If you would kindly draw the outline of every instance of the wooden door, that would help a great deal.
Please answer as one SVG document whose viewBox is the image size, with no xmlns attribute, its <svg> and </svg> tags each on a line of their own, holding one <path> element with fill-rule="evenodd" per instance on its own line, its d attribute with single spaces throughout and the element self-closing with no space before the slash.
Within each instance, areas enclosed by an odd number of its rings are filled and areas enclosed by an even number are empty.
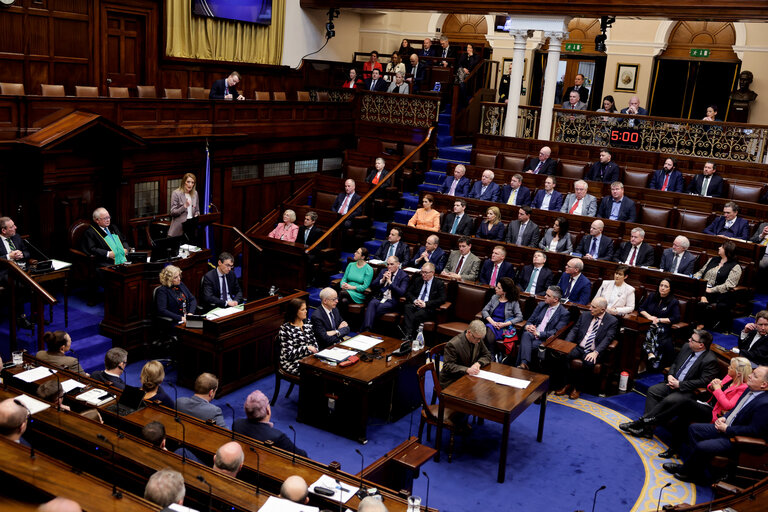
<svg viewBox="0 0 768 512">
<path fill-rule="evenodd" d="M 106 22 L 106 58 L 105 63 L 106 78 L 111 81 L 111 85 L 133 87 L 140 84 L 145 84 L 145 76 L 143 68 L 146 53 L 145 42 L 145 30 L 146 18 L 140 15 L 108 11 Z"/>
</svg>

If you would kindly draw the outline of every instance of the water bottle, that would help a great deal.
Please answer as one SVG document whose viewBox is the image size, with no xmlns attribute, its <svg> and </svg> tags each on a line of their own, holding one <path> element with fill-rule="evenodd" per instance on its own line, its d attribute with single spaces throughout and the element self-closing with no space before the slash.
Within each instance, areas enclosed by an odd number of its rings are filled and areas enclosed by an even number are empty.
<svg viewBox="0 0 768 512">
<path fill-rule="evenodd" d="M 423 328 L 424 328 L 423 323 L 419 325 L 417 334 L 414 341 L 412 345 L 412 350 L 415 351 L 421 350 L 425 346 Z"/>
<path fill-rule="evenodd" d="M 271 286 L 268 293 L 270 296 L 274 296 L 276 293 L 277 289 L 274 285 L 272 286 Z"/>
</svg>

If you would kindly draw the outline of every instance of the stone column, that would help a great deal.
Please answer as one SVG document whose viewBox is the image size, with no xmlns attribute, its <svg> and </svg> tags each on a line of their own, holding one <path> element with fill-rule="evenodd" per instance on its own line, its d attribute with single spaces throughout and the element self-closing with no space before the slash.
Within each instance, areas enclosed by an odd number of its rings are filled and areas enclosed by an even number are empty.
<svg viewBox="0 0 768 512">
<path fill-rule="evenodd" d="M 567 32 L 551 31 L 544 31 L 544 39 L 549 38 L 547 65 L 545 70 L 544 85 L 541 110 L 539 122 L 538 139 L 543 140 L 549 140 L 551 133 L 552 122 L 556 88 L 558 78 L 557 74 L 561 51 L 561 44 L 562 40 L 567 39 L 569 34 Z"/>
<path fill-rule="evenodd" d="M 509 91 L 507 96 L 508 100 L 503 132 L 504 136 L 513 137 L 517 137 L 518 116 L 518 112 L 520 101 L 520 93 L 524 68 L 524 64 L 526 44 L 528 36 L 528 30 L 514 29 L 508 33 L 515 39 L 512 67 L 510 73 Z"/>
</svg>

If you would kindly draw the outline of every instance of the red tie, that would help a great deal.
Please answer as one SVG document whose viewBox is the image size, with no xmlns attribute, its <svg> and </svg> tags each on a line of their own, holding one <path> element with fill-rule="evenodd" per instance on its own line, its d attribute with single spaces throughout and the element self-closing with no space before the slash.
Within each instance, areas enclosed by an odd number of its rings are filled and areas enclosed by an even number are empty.
<svg viewBox="0 0 768 512">
<path fill-rule="evenodd" d="M 662 188 L 662 191 L 666 191 L 668 186 L 668 183 L 670 178 L 670 174 L 667 174 L 664 181 Z"/>
<path fill-rule="evenodd" d="M 580 199 L 577 199 L 576 201 L 569 211 L 569 214 L 573 214 L 576 209 L 578 208 L 580 201 Z"/>
<path fill-rule="evenodd" d="M 372 179 L 372 184 L 377 185 L 379 181 L 379 179 L 381 172 L 378 172 L 375 176 L 373 180 Z"/>
<path fill-rule="evenodd" d="M 459 261 L 455 271 L 455 273 L 459 274 L 463 263 L 464 257 L 465 256 L 462 256 Z"/>
<path fill-rule="evenodd" d="M 637 248 L 635 247 L 633 247 L 632 254 L 629 263 L 630 266 L 634 266 L 635 262 L 636 252 L 637 254 Z"/>
<path fill-rule="evenodd" d="M 498 270 L 499 266 L 498 265 L 494 265 L 494 269 L 489 283 L 492 287 L 496 285 L 497 276 L 498 274 Z"/>
<path fill-rule="evenodd" d="M 343 202 L 339 211 L 340 214 L 345 214 L 348 208 L 348 205 L 350 200 L 350 196 L 348 194 L 345 198 L 344 202 Z"/>
</svg>

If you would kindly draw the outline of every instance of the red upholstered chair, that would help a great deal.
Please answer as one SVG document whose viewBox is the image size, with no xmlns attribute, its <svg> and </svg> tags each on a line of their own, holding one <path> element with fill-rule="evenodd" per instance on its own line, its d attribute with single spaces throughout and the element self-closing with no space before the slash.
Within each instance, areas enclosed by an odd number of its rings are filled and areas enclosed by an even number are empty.
<svg viewBox="0 0 768 512">
<path fill-rule="evenodd" d="M 671 210 L 666 208 L 647 205 L 642 205 L 640 209 L 640 215 L 638 222 L 640 223 L 658 227 L 668 227 L 671 213 Z"/>
<path fill-rule="evenodd" d="M 52 97 L 61 97 L 65 96 L 65 91 L 63 85 L 59 85 L 41 84 L 41 91 L 43 96 Z"/>
<path fill-rule="evenodd" d="M 98 87 L 94 86 L 79 86 L 79 85 L 75 87 L 75 97 L 98 97 L 99 95 Z"/>
<path fill-rule="evenodd" d="M 347 165 L 346 175 L 347 179 L 351 179 L 359 183 L 364 183 L 368 173 L 367 167 L 356 165 Z"/>
<path fill-rule="evenodd" d="M 208 99 L 208 94 L 206 94 L 203 87 L 188 87 L 188 99 Z"/>
<path fill-rule="evenodd" d="M 683 210 L 679 212 L 680 223 L 679 221 L 679 229 L 686 231 L 702 232 L 710 222 L 711 214 Z"/>
<path fill-rule="evenodd" d="M 646 171 L 632 170 L 627 169 L 624 174 L 624 185 L 628 186 L 646 188 L 650 179 L 650 173 Z"/>
<path fill-rule="evenodd" d="M 561 170 L 560 175 L 567 178 L 582 179 L 585 174 L 586 168 L 585 164 L 570 162 L 561 162 Z"/>
<path fill-rule="evenodd" d="M 157 98 L 157 94 L 155 86 L 147 85 L 138 85 L 137 88 L 138 98 Z"/>
<path fill-rule="evenodd" d="M 730 198 L 736 201 L 758 202 L 758 201 L 762 194 L 763 189 L 763 185 L 753 184 L 755 185 L 747 184 L 738 184 L 731 182 L 730 185 Z"/>
<path fill-rule="evenodd" d="M 490 288 L 462 283 L 457 283 L 456 292 L 453 309 L 446 316 L 445 321 L 440 321 L 437 327 L 437 332 L 451 338 L 466 330 L 470 322 L 475 319 L 477 314 L 481 311 L 488 301 L 488 297 L 491 292 Z"/>
</svg>

